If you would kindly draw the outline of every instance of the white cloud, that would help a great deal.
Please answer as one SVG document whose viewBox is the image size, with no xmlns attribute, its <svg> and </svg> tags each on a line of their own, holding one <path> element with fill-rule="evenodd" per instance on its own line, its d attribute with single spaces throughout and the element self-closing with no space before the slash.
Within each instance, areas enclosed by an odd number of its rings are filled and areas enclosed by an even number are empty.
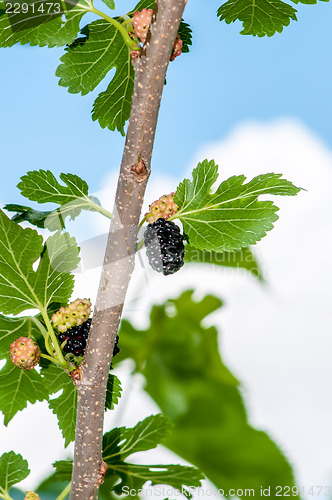
<svg viewBox="0 0 332 500">
<path fill-rule="evenodd" d="M 331 382 L 332 378 L 331 349 L 331 288 L 332 276 L 330 257 L 332 249 L 330 195 L 332 180 L 332 152 L 316 137 L 298 122 L 284 120 L 268 124 L 248 123 L 239 127 L 227 138 L 206 148 L 197 154 L 197 160 L 214 158 L 220 167 L 220 179 L 243 173 L 249 178 L 264 172 L 279 172 L 297 185 L 307 189 L 294 198 L 276 198 L 276 204 L 281 207 L 275 229 L 257 245 L 256 249 L 267 283 L 262 285 L 244 272 L 195 265 L 187 266 L 177 274 L 165 278 L 152 271 L 147 265 L 145 257 L 137 261 L 138 265 L 130 287 L 125 313 L 141 327 L 148 323 L 147 315 L 151 304 L 162 301 L 190 287 L 194 289 L 198 298 L 211 291 L 225 300 L 225 306 L 210 319 L 220 327 L 220 337 L 224 360 L 241 380 L 252 424 L 269 432 L 281 446 L 295 467 L 299 483 L 304 485 L 319 484 L 329 485 L 332 466 L 331 450 L 332 438 L 330 430 L 332 413 Z M 36 467 L 36 462 L 48 464 L 60 456 L 59 435 L 55 430 L 54 417 L 43 412 L 41 418 L 36 410 L 29 409 L 14 418 L 7 430 L 1 429 L 0 454 L 11 447 L 18 452 L 22 452 L 31 463 L 33 470 L 32 481 L 38 481 L 45 469 Z M 47 428 L 47 447 L 35 445 L 33 449 L 22 444 L 22 424 L 36 426 L 36 419 L 42 419 Z M 90 269 L 85 275 L 77 275 L 76 295 L 94 297 L 98 286 L 99 269 Z M 146 198 L 146 206 L 160 195 L 174 190 L 179 179 L 152 177 Z M 138 416 L 136 410 L 140 388 L 127 401 L 127 409 L 122 416 L 122 424 L 134 424 L 136 419 L 157 410 L 145 396 L 146 406 Z M 116 179 L 112 174 L 103 184 L 102 188 L 108 185 L 112 188 L 99 193 L 100 197 L 111 201 Z M 108 222 L 101 222 L 94 218 L 94 236 L 107 231 Z M 115 414 L 107 416 L 107 430 L 117 418 Z M 135 387 L 142 387 L 139 378 Z M 24 482 L 31 487 L 31 481 Z M 107 208 L 112 209 L 110 201 Z"/>
</svg>

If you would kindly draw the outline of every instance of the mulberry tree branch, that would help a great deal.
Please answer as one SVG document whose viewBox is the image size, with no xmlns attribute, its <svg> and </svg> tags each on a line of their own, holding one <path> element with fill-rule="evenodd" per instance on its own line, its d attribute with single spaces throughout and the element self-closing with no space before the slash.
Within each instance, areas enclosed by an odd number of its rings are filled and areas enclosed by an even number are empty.
<svg viewBox="0 0 332 500">
<path fill-rule="evenodd" d="M 99 488 L 105 474 L 105 469 L 102 459 L 103 422 L 107 381 L 116 336 L 118 331 L 126 293 L 134 267 L 135 250 L 139 220 L 145 191 L 150 171 L 150 166 L 161 97 L 167 69 L 181 18 L 187 0 L 156 0 L 151 26 L 140 57 L 135 61 L 135 81 L 130 118 L 118 182 L 115 202 L 98 294 L 86 352 L 81 368 L 81 379 L 78 385 L 78 400 L 74 462 L 70 500 L 93 500 L 97 498 Z"/>
</svg>

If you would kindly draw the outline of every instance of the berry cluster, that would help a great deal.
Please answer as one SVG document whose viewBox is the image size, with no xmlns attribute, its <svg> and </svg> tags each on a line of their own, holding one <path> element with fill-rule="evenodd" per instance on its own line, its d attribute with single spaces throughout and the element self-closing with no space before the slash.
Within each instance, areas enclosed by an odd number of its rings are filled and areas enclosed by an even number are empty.
<svg viewBox="0 0 332 500">
<path fill-rule="evenodd" d="M 141 10 L 143 11 L 136 11 L 133 16 L 133 20 L 132 24 L 135 34 L 140 40 L 143 44 L 145 42 L 148 30 L 150 25 L 153 12 L 153 9 L 145 9 L 145 8 Z"/>
<path fill-rule="evenodd" d="M 65 341 L 66 342 L 63 348 L 64 352 L 78 357 L 84 355 L 85 350 L 92 319 L 88 319 L 87 321 L 80 325 L 72 327 L 64 332 L 60 332 L 57 337 L 62 345 Z"/>
<path fill-rule="evenodd" d="M 146 217 L 147 222 L 151 223 L 155 222 L 160 218 L 167 220 L 172 216 L 176 214 L 179 209 L 178 205 L 174 201 L 174 197 L 175 193 L 173 192 L 168 195 L 164 195 L 150 205 L 149 206 L 149 212 L 145 214 L 145 219 Z"/>
<path fill-rule="evenodd" d="M 57 336 L 62 345 L 62 343 L 66 342 L 63 347 L 63 351 L 68 354 L 71 354 L 77 357 L 83 356 L 85 351 L 89 333 L 91 325 L 92 319 L 88 319 L 86 322 L 78 326 L 69 329 L 65 332 L 60 332 Z M 113 354 L 114 357 L 120 350 L 118 346 L 118 336 L 117 336 Z"/>
<path fill-rule="evenodd" d="M 170 59 L 170 61 L 174 61 L 175 58 L 181 55 L 183 46 L 183 43 L 179 35 L 180 34 L 177 34 L 173 49 Z"/>
<path fill-rule="evenodd" d="M 66 307 L 61 307 L 57 312 L 53 314 L 51 319 L 54 326 L 58 328 L 59 332 L 66 332 L 67 330 L 80 325 L 87 321 L 91 313 L 91 304 L 90 300 L 86 299 L 77 299 Z"/>
<path fill-rule="evenodd" d="M 158 272 L 161 272 L 165 275 L 169 275 L 178 271 L 184 265 L 184 250 L 183 237 L 178 226 L 172 222 L 168 221 L 163 218 L 159 218 L 156 222 L 148 225 L 144 235 L 147 257 L 152 268 Z"/>
<path fill-rule="evenodd" d="M 40 359 L 40 350 L 38 345 L 32 338 L 24 337 L 20 337 L 10 345 L 10 350 L 9 354 L 10 358 L 14 365 L 24 370 L 31 370 L 39 363 Z"/>
<path fill-rule="evenodd" d="M 138 39 L 144 44 L 145 43 L 149 27 L 152 19 L 153 9 L 145 9 L 145 8 L 140 11 L 136 11 L 133 16 L 132 26 L 135 34 Z M 177 56 L 181 55 L 182 51 L 183 43 L 178 33 L 177 34 L 170 60 L 173 61 Z M 132 60 L 136 60 L 139 56 L 139 51 L 134 49 L 131 53 Z"/>
</svg>

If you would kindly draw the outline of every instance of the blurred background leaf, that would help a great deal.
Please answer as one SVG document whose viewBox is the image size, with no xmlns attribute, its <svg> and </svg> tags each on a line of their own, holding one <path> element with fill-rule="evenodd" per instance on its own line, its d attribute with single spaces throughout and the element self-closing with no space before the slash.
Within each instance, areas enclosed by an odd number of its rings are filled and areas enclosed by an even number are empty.
<svg viewBox="0 0 332 500">
<path fill-rule="evenodd" d="M 249 425 L 239 383 L 224 364 L 219 353 L 217 329 L 213 326 L 208 327 L 204 325 L 205 317 L 222 307 L 222 301 L 211 295 L 205 296 L 200 302 L 193 301 L 193 290 L 185 291 L 179 298 L 152 307 L 149 328 L 143 331 L 138 330 L 128 321 L 124 319 L 119 333 L 121 349 L 117 362 L 130 357 L 135 361 L 135 371 L 143 374 L 146 380 L 145 390 L 152 397 L 164 414 L 170 418 L 175 425 L 172 432 L 164 443 L 168 448 L 199 468 L 217 487 L 226 490 L 230 488 L 255 489 L 255 494 L 259 494 L 260 488 L 271 487 L 271 497 L 274 498 L 276 486 L 294 486 L 294 479 L 291 467 L 278 447 L 266 433 L 255 429 Z"/>
</svg>

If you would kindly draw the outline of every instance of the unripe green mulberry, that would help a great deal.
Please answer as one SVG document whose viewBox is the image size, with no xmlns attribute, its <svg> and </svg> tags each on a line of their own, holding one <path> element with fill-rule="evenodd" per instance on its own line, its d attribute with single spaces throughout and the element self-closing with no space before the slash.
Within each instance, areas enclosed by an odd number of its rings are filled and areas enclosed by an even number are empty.
<svg viewBox="0 0 332 500">
<path fill-rule="evenodd" d="M 11 344 L 9 356 L 14 365 L 24 370 L 28 370 L 32 369 L 39 363 L 40 359 L 40 350 L 38 344 L 31 338 L 24 337 L 20 337 L 15 341 Z"/>
<path fill-rule="evenodd" d="M 25 496 L 24 500 L 41 500 L 39 495 L 36 493 L 32 491 L 27 491 Z"/>
<path fill-rule="evenodd" d="M 147 222 L 151 224 L 155 222 L 160 218 L 167 220 L 172 216 L 176 214 L 179 209 L 178 205 L 174 201 L 174 197 L 175 193 L 173 192 L 168 195 L 163 195 L 157 200 L 152 203 L 149 207 L 149 212 L 145 216 Z"/>
<path fill-rule="evenodd" d="M 81 325 L 87 321 L 91 313 L 91 304 L 90 300 L 85 298 L 86 299 L 77 299 L 66 307 L 61 307 L 57 312 L 53 314 L 51 319 L 53 326 L 58 328 L 59 332 L 65 332 L 69 329 Z"/>
</svg>

